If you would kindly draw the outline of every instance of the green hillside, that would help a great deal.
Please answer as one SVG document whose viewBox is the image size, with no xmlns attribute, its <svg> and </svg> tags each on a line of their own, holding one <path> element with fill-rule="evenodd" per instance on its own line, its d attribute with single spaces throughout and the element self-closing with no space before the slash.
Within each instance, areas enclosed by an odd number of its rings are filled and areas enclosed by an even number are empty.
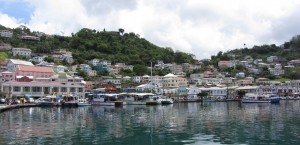
<svg viewBox="0 0 300 145">
<path fill-rule="evenodd" d="M 109 32 L 104 30 L 100 31 L 84 28 L 79 31 L 71 36 L 61 36 L 57 35 L 51 36 L 44 35 L 40 37 L 42 41 L 36 42 L 22 41 L 19 36 L 26 35 L 37 36 L 42 33 L 36 32 L 31 32 L 29 28 L 23 27 L 19 27 L 14 29 L 11 29 L 14 33 L 13 38 L 8 38 L 0 37 L 0 42 L 10 43 L 14 47 L 23 47 L 32 49 L 34 53 L 39 53 L 46 54 L 50 53 L 53 49 L 65 49 L 73 52 L 74 63 L 86 63 L 86 61 L 94 58 L 110 60 L 113 63 L 119 62 L 123 62 L 129 64 L 151 64 L 148 62 L 153 61 L 161 60 L 167 63 L 186 63 L 184 62 L 193 63 L 194 61 L 194 55 L 178 51 L 175 51 L 171 48 L 167 48 L 159 47 L 143 38 L 140 38 L 139 35 L 132 32 L 128 33 L 124 33 L 124 29 L 120 29 L 117 31 Z M 0 25 L 0 29 L 9 29 L 1 26 Z"/>
<path fill-rule="evenodd" d="M 235 59 L 240 60 L 244 60 L 242 59 L 246 56 L 250 56 L 254 59 L 265 59 L 270 56 L 278 56 L 281 58 L 281 62 L 287 62 L 287 61 L 300 58 L 300 35 L 293 37 L 290 41 L 286 42 L 280 46 L 276 46 L 275 44 L 268 45 L 254 46 L 251 48 L 246 48 L 248 47 L 238 49 L 230 50 L 226 52 L 219 52 L 216 56 L 212 56 L 212 60 L 228 60 L 233 58 L 230 58 L 230 54 L 234 54 L 235 55 Z"/>
</svg>

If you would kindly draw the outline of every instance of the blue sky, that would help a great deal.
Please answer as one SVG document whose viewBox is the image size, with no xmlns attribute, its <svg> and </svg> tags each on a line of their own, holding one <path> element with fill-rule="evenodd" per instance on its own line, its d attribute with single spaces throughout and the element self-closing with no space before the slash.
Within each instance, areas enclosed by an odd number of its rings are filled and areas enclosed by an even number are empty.
<svg viewBox="0 0 300 145">
<path fill-rule="evenodd" d="M 1 4 L 0 8 L 0 12 L 6 14 L 19 20 L 24 23 L 28 23 L 29 22 L 31 13 L 33 9 L 31 7 L 31 10 L 29 4 L 23 1 L 15 1 L 9 2 L 6 0 L 0 0 L 0 4 Z"/>
<path fill-rule="evenodd" d="M 104 29 L 114 31 L 123 28 L 127 32 L 133 32 L 159 46 L 172 48 L 176 51 L 181 51 L 194 54 L 199 59 L 210 58 L 211 55 L 215 55 L 220 51 L 226 51 L 246 46 L 251 47 L 255 45 L 272 44 L 280 45 L 289 40 L 294 36 L 300 33 L 300 0 L 196 0 L 108 0 L 4 0 L 0 0 L 0 24 L 10 28 L 14 28 L 24 24 L 33 31 L 39 31 L 51 34 L 60 34 L 69 35 L 78 31 L 82 28 L 88 28 L 100 31 Z"/>
</svg>

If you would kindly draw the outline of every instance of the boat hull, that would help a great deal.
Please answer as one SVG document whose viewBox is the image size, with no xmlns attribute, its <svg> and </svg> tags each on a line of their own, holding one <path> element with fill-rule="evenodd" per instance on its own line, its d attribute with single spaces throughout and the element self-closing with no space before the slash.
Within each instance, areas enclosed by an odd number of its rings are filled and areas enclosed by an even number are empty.
<svg viewBox="0 0 300 145">
<path fill-rule="evenodd" d="M 134 101 L 130 102 L 126 102 L 127 105 L 146 105 L 146 102 L 138 101 Z"/>
<path fill-rule="evenodd" d="M 268 100 L 242 100 L 242 103 L 270 103 L 270 101 Z"/>
<path fill-rule="evenodd" d="M 89 103 L 78 103 L 78 107 L 83 106 L 91 106 L 91 104 Z"/>
<path fill-rule="evenodd" d="M 100 106 L 122 106 L 126 104 L 127 103 L 122 102 L 122 101 L 108 102 L 93 101 L 91 101 L 91 105 Z"/>
</svg>

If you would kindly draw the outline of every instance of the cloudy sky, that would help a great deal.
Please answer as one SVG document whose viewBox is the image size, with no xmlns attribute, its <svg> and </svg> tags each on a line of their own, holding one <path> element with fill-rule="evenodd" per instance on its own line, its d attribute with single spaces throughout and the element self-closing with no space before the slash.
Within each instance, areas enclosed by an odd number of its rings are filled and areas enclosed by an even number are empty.
<svg viewBox="0 0 300 145">
<path fill-rule="evenodd" d="M 300 0 L 0 0 L 0 24 L 12 28 L 18 27 L 21 24 L 25 25 L 34 31 L 41 31 L 50 34 L 70 35 L 72 32 L 75 33 L 82 28 L 88 28 L 100 31 L 104 29 L 113 31 L 122 28 L 127 32 L 133 32 L 159 46 L 166 47 L 170 47 L 176 50 L 194 54 L 199 59 L 210 58 L 211 55 L 215 55 L 220 51 L 225 51 L 243 47 L 243 44 L 250 48 L 254 45 L 273 44 L 280 45 L 289 40 L 300 32 Z"/>
</svg>

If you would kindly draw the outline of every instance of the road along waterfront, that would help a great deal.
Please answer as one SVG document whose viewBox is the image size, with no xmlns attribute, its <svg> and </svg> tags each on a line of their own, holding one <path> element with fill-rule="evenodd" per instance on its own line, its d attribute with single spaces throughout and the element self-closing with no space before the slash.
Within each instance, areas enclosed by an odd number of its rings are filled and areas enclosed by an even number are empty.
<svg viewBox="0 0 300 145">
<path fill-rule="evenodd" d="M 54 107 L 40 107 L 18 108 L 5 111 L 0 114 L 0 144 L 123 144 L 121 145 L 148 144 L 170 144 L 174 145 L 179 144 L 251 144 L 255 145 L 260 144 L 300 144 L 300 101 L 283 101 L 279 104 L 262 103 L 246 104 L 238 102 L 215 102 L 193 103 L 181 103 L 163 106 L 125 106 L 121 107 L 101 106 L 91 106 L 74 108 Z"/>
</svg>

